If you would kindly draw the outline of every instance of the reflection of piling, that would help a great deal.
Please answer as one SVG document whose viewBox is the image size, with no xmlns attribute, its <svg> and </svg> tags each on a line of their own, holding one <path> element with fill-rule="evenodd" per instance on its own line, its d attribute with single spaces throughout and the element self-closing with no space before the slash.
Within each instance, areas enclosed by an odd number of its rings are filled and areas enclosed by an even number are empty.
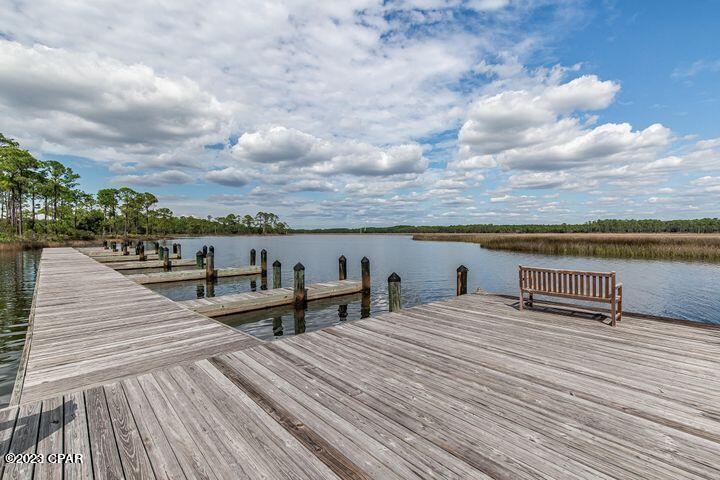
<svg viewBox="0 0 720 480">
<path fill-rule="evenodd" d="M 198 268 L 202 268 L 204 267 L 204 263 L 203 260 L 204 260 L 203 256 L 203 252 L 200 250 L 199 249 L 196 253 L 196 267 Z"/>
<path fill-rule="evenodd" d="M 457 268 L 457 284 L 456 293 L 459 297 L 461 295 L 467 294 L 467 285 L 468 269 L 463 264 Z"/>
<path fill-rule="evenodd" d="M 215 280 L 211 278 L 212 279 L 206 279 L 206 298 L 210 298 L 215 296 L 214 288 L 215 284 Z"/>
<path fill-rule="evenodd" d="M 283 328 L 282 317 L 274 317 L 273 320 L 273 335 L 276 336 L 282 336 L 284 332 L 283 333 Z"/>
<path fill-rule="evenodd" d="M 250 281 L 250 286 L 251 292 L 255 292 L 257 290 L 257 286 L 256 279 L 255 281 L 254 279 Z"/>
<path fill-rule="evenodd" d="M 294 313 L 294 334 L 300 334 L 306 332 L 305 312 L 305 308 L 295 308 Z"/>
<path fill-rule="evenodd" d="M 371 303 L 370 293 L 363 293 L 361 299 L 361 318 L 366 318 L 370 317 Z"/>
<path fill-rule="evenodd" d="M 204 298 L 205 296 L 205 292 L 204 285 L 200 284 L 196 286 L 196 295 L 198 299 Z"/>
<path fill-rule="evenodd" d="M 393 272 L 388 279 L 388 297 L 389 311 L 393 312 L 397 311 L 401 309 L 401 280 L 397 273 Z"/>
<path fill-rule="evenodd" d="M 361 259 L 361 268 L 362 288 L 363 293 L 369 293 L 371 288 L 370 269 L 369 260 L 366 256 Z"/>
<path fill-rule="evenodd" d="M 340 280 L 346 280 L 347 278 L 347 261 L 345 256 L 341 255 L 338 260 L 339 275 L 338 278 Z"/>
<path fill-rule="evenodd" d="M 206 279 L 214 279 L 216 275 L 214 264 L 214 249 L 211 248 L 207 253 L 205 261 L 206 271 Z"/>
<path fill-rule="evenodd" d="M 261 290 L 267 290 L 267 251 L 263 248 L 260 253 L 261 253 Z"/>
<path fill-rule="evenodd" d="M 273 263 L 273 289 L 276 289 L 281 288 L 282 284 L 281 269 L 281 264 L 282 263 L 277 260 Z"/>
<path fill-rule="evenodd" d="M 250 265 L 252 266 L 256 265 L 256 253 L 255 249 L 251 249 L 250 252 Z"/>
<path fill-rule="evenodd" d="M 344 321 L 346 320 L 348 315 L 347 310 L 348 304 L 343 304 L 345 305 L 339 305 L 338 310 L 338 316 L 340 321 Z"/>
<path fill-rule="evenodd" d="M 305 278 L 305 267 L 301 263 L 297 263 L 293 268 L 294 272 L 294 304 L 296 309 L 305 309 L 307 301 L 306 299 Z"/>
</svg>

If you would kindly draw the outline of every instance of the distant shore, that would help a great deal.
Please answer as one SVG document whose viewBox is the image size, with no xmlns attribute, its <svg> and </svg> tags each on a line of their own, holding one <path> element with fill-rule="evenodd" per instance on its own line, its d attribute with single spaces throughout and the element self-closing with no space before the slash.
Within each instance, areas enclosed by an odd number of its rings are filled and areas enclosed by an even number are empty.
<svg viewBox="0 0 720 480">
<path fill-rule="evenodd" d="M 476 243 L 487 249 L 559 255 L 623 258 L 684 260 L 709 262 L 720 263 L 720 234 L 656 233 L 624 233 L 610 234 L 606 233 L 556 234 L 545 233 L 537 234 L 484 234 L 440 233 L 422 233 L 413 235 L 413 240 L 426 241 L 443 241 Z"/>
</svg>

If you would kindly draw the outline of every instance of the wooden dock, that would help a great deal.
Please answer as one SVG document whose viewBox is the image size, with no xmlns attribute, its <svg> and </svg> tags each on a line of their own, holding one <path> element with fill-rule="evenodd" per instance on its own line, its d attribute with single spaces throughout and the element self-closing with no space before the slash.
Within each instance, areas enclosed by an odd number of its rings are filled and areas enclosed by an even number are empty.
<svg viewBox="0 0 720 480">
<path fill-rule="evenodd" d="M 163 268 L 164 264 L 163 260 L 155 260 L 139 261 L 120 262 L 112 262 L 108 263 L 108 266 L 116 270 L 129 270 L 142 269 Z M 173 268 L 181 266 L 196 266 L 196 259 L 175 259 L 171 261 Z"/>
<path fill-rule="evenodd" d="M 202 351 L 211 358 L 198 359 L 176 356 L 178 364 L 128 371 L 99 385 L 98 379 L 73 392 L 39 391 L 22 398 L 20 405 L 0 411 L 0 445 L 4 452 L 82 453 L 83 464 L 4 464 L 1 478 L 105 478 L 304 478 L 403 479 L 407 478 L 598 479 L 720 479 L 720 327 L 678 321 L 659 321 L 626 314 L 617 328 L 605 325 L 601 315 L 552 308 L 518 311 L 517 300 L 494 295 L 470 294 L 284 339 L 229 351 L 224 345 Z M 46 329 L 45 335 L 86 329 L 67 312 Z M 120 274 L 95 263 L 98 289 L 120 280 Z M 72 271 L 92 268 L 73 259 L 61 268 Z"/>
<path fill-rule="evenodd" d="M 175 282 L 191 280 L 198 280 L 206 278 L 206 270 L 202 269 L 194 269 L 190 270 L 185 270 L 165 272 L 145 273 L 126 275 L 125 277 L 140 285 L 158 283 Z M 231 277 L 236 276 L 261 275 L 261 266 L 245 266 L 243 267 L 220 268 L 215 270 L 217 277 Z"/>
<path fill-rule="evenodd" d="M 177 302 L 194 311 L 210 317 L 239 313 L 291 304 L 293 303 L 293 289 L 289 288 L 274 289 L 240 293 Z M 310 301 L 353 294 L 362 291 L 362 285 L 360 281 L 344 280 L 312 284 L 307 286 L 307 300 Z"/>
<path fill-rule="evenodd" d="M 163 366 L 205 357 L 218 352 L 235 350 L 259 342 L 254 338 L 193 312 L 164 297 L 141 286 L 119 273 L 70 248 L 44 249 L 41 258 L 25 354 L 24 372 L 14 394 L 20 402 L 31 401 L 69 390 L 101 383 Z"/>
</svg>

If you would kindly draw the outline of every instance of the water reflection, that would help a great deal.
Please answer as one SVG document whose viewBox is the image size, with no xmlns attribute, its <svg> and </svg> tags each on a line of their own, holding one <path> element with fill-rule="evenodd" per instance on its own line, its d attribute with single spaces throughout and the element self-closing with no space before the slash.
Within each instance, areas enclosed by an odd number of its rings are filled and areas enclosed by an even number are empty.
<svg viewBox="0 0 720 480">
<path fill-rule="evenodd" d="M 364 309 L 369 313 L 371 296 L 358 293 L 338 297 L 308 302 L 306 309 L 296 309 L 291 305 L 238 314 L 216 317 L 216 319 L 239 330 L 266 340 L 270 340 L 313 331 L 350 321 L 362 318 Z M 368 305 L 365 309 L 361 308 L 364 303 Z"/>
<path fill-rule="evenodd" d="M 13 388 L 17 370 L 24 343 L 35 284 L 35 280 L 39 263 L 40 251 L 0 251 L 0 406 L 5 406 L 9 401 Z"/>
</svg>

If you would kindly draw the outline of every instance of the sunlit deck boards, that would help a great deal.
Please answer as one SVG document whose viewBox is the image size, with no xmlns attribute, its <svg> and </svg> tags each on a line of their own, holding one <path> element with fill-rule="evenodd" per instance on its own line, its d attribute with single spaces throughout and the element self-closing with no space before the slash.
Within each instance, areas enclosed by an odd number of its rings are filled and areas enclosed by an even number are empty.
<svg viewBox="0 0 720 480">
<path fill-rule="evenodd" d="M 20 406 L 21 436 L 5 435 L 9 444 L 32 451 L 36 445 L 25 438 L 36 438 L 43 449 L 52 448 L 53 429 L 43 433 L 44 412 L 75 412 L 75 417 L 62 417 L 63 435 L 76 443 L 68 453 L 92 452 L 94 470 L 134 478 L 520 478 L 646 478 L 720 478 L 719 328 L 651 321 L 627 316 L 616 329 L 590 319 L 533 311 L 517 312 L 511 300 L 493 296 L 470 295 L 417 307 L 253 347 L 188 364 L 174 366 L 63 397 L 63 409 L 58 409 L 59 399 Z M 67 432 L 81 432 L 89 425 L 89 438 Z M 0 421 L 12 431 L 13 421 Z"/>
<path fill-rule="evenodd" d="M 116 270 L 131 270 L 140 269 L 163 268 L 164 264 L 164 260 L 153 260 L 139 261 L 120 262 L 113 262 L 107 263 L 108 266 Z M 196 265 L 196 260 L 194 259 L 172 259 L 172 268 L 183 266 L 192 266 Z"/>
<path fill-rule="evenodd" d="M 140 285 L 183 281 L 205 279 L 207 272 L 203 269 L 193 269 L 189 270 L 182 270 L 165 272 L 143 273 L 128 275 L 125 277 Z M 231 277 L 236 276 L 261 275 L 261 266 L 244 266 L 242 267 L 237 267 L 219 268 L 215 270 L 216 277 Z"/>
<path fill-rule="evenodd" d="M 290 304 L 293 302 L 293 290 L 289 288 L 280 288 L 261 291 L 247 292 L 178 302 L 182 305 L 194 311 L 211 317 L 244 312 Z M 362 291 L 362 285 L 360 281 L 342 280 L 307 285 L 307 301 L 315 300 L 352 294 Z"/>
<path fill-rule="evenodd" d="M 28 339 L 29 354 L 24 373 L 24 382 L 15 389 L 22 388 L 21 402 L 44 398 L 66 391 L 148 371 L 166 365 L 207 357 L 220 352 L 240 349 L 260 342 L 254 338 L 189 310 L 164 297 L 138 285 L 119 273 L 70 248 L 43 250 L 38 276 L 31 333 Z"/>
</svg>

